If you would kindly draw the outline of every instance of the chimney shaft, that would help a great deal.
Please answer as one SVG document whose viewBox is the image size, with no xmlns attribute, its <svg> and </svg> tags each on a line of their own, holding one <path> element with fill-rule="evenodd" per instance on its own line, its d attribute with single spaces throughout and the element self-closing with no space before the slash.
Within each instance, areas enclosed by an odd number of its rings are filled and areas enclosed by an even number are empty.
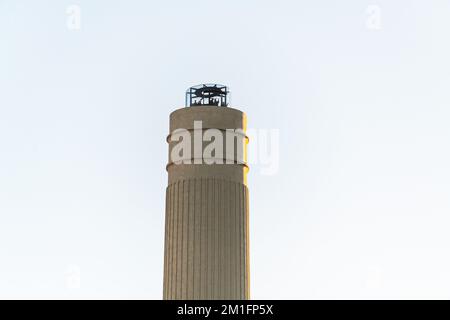
<svg viewBox="0 0 450 320">
<path fill-rule="evenodd" d="M 222 106 L 200 105 L 178 109 L 170 114 L 170 133 L 167 139 L 169 144 L 168 185 L 166 192 L 164 269 L 164 282 L 163 299 L 249 299 L 249 218 L 248 201 L 246 152 L 248 140 L 245 134 L 246 126 L 246 115 L 239 110 Z"/>
</svg>

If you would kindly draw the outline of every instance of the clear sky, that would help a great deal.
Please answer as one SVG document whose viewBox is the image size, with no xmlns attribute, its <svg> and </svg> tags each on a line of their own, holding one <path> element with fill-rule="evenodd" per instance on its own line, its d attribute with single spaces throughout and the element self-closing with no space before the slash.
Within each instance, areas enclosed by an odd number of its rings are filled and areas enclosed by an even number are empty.
<svg viewBox="0 0 450 320">
<path fill-rule="evenodd" d="M 194 84 L 216 82 L 230 86 L 233 106 L 247 112 L 249 128 L 279 130 L 279 169 L 267 176 L 256 163 L 249 173 L 251 229 L 251 297 L 257 299 L 344 298 L 450 298 L 450 89 L 449 2 L 440 0 L 310 1 L 210 1 L 0 0 L 0 298 L 162 298 L 163 253 L 168 121 L 169 113 L 184 104 L 184 90 Z"/>
</svg>

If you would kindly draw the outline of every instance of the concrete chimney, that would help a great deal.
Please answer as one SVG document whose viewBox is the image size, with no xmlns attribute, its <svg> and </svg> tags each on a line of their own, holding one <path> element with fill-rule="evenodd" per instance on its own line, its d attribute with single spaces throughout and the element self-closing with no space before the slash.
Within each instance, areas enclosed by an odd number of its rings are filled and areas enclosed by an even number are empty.
<svg viewBox="0 0 450 320">
<path fill-rule="evenodd" d="M 163 299 L 249 299 L 249 221 L 246 154 L 248 139 L 245 134 L 246 126 L 246 115 L 241 111 L 228 107 L 229 93 L 226 87 L 218 85 L 201 85 L 188 89 L 186 96 L 186 107 L 176 110 L 170 114 L 170 133 L 166 140 L 169 144 L 168 185 L 166 193 L 164 271 Z"/>
</svg>

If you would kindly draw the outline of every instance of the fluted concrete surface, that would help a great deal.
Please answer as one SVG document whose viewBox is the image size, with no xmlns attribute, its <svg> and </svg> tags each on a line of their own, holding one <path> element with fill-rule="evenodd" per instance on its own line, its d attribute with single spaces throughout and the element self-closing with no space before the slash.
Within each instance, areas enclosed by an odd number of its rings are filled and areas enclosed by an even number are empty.
<svg viewBox="0 0 450 320">
<path fill-rule="evenodd" d="M 164 299 L 246 299 L 248 295 L 248 260 L 247 251 L 248 243 L 247 188 L 244 184 L 217 178 L 196 178 L 187 180 L 180 180 L 168 186 L 167 191 L 166 235 L 167 243 L 165 259 L 165 272 Z"/>
</svg>

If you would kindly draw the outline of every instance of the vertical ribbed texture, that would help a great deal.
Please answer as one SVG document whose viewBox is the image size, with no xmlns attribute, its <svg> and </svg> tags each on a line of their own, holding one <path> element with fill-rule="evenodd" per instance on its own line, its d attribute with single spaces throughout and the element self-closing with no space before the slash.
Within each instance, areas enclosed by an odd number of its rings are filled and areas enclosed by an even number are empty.
<svg viewBox="0 0 450 320">
<path fill-rule="evenodd" d="M 248 191 L 246 186 L 240 183 L 217 178 L 197 178 L 186 180 L 180 180 L 168 186 L 166 194 L 165 256 L 164 261 L 164 288 L 163 293 L 164 299 L 249 299 L 248 228 Z"/>
</svg>

